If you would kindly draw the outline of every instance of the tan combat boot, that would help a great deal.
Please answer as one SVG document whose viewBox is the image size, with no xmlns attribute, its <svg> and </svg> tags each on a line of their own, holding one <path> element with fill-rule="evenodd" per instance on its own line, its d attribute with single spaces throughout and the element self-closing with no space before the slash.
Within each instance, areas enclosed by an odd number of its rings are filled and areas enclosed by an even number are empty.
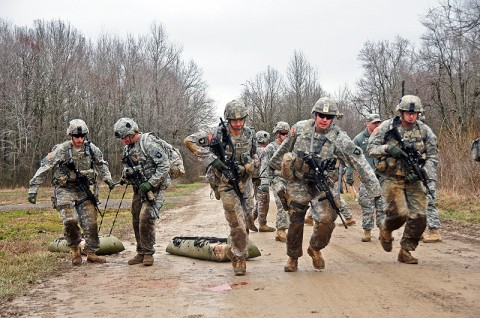
<svg viewBox="0 0 480 318">
<path fill-rule="evenodd" d="M 428 234 L 423 237 L 423 242 L 425 243 L 429 243 L 442 242 L 442 239 L 438 229 L 432 229 L 429 229 L 429 234 Z"/>
<path fill-rule="evenodd" d="M 73 246 L 75 247 L 71 247 L 71 252 L 70 250 L 72 264 L 75 266 L 78 266 L 82 264 L 82 260 L 81 251 L 79 246 Z"/>
<path fill-rule="evenodd" d="M 371 230 L 364 230 L 363 237 L 361 239 L 362 242 L 370 242 L 371 240 Z"/>
<path fill-rule="evenodd" d="M 137 255 L 128 261 L 128 265 L 132 265 L 141 264 L 143 263 L 144 257 L 143 255 L 137 254 Z"/>
<path fill-rule="evenodd" d="M 308 225 L 313 226 L 314 222 L 313 217 L 310 215 L 306 217 L 304 221 L 304 224 Z"/>
<path fill-rule="evenodd" d="M 289 257 L 289 258 L 286 265 L 284 267 L 284 271 L 287 272 L 296 272 L 298 269 L 298 259 L 296 258 Z"/>
<path fill-rule="evenodd" d="M 278 241 L 285 243 L 286 243 L 287 240 L 286 235 L 286 231 L 283 229 L 279 229 L 281 230 L 277 230 L 275 240 Z"/>
<path fill-rule="evenodd" d="M 149 266 L 153 265 L 154 261 L 154 259 L 153 255 L 144 255 L 143 258 L 143 265 L 145 266 Z"/>
<path fill-rule="evenodd" d="M 259 232 L 274 232 L 276 229 L 265 224 L 266 225 L 260 225 L 259 228 Z"/>
<path fill-rule="evenodd" d="M 392 242 L 393 240 L 391 232 L 388 231 L 381 228 L 380 227 L 380 232 L 379 239 L 383 248 L 386 252 L 391 252 L 392 250 Z"/>
<path fill-rule="evenodd" d="M 310 245 L 307 250 L 307 252 L 312 258 L 312 264 L 315 269 L 324 269 L 325 267 L 325 263 L 320 251 L 318 251 L 314 250 Z"/>
<path fill-rule="evenodd" d="M 96 255 L 95 253 L 91 252 L 92 253 L 87 253 L 87 262 L 94 263 L 106 263 L 106 258 L 101 256 Z"/>
<path fill-rule="evenodd" d="M 231 262 L 236 276 L 242 276 L 246 274 L 246 260 L 244 259 L 237 259 Z"/>
<path fill-rule="evenodd" d="M 253 215 L 249 215 L 247 218 L 247 226 L 249 230 L 254 232 L 258 232 L 258 228 L 256 226 L 254 222 L 254 218 Z"/>
<path fill-rule="evenodd" d="M 401 248 L 399 253 L 398 256 L 398 261 L 401 262 L 408 264 L 418 264 L 418 259 L 414 258 L 409 251 L 405 250 L 406 249 Z"/>
<path fill-rule="evenodd" d="M 348 226 L 352 226 L 356 224 L 356 222 L 353 217 L 354 216 L 351 216 L 345 219 L 345 224 Z"/>
</svg>

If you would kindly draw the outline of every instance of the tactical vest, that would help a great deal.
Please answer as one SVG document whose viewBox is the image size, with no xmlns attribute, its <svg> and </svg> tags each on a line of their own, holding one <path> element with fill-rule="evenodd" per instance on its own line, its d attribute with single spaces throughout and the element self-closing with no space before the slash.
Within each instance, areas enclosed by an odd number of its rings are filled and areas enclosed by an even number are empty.
<svg viewBox="0 0 480 318">
<path fill-rule="evenodd" d="M 244 165 L 248 163 L 253 164 L 253 158 L 257 148 L 257 142 L 254 129 L 248 127 L 244 127 L 242 133 L 238 136 L 234 136 L 230 134 L 231 139 L 235 150 L 235 156 L 234 160 L 240 165 Z M 217 127 L 214 132 L 213 137 L 211 144 L 222 140 L 222 133 L 220 127 Z M 227 158 L 230 158 L 232 154 L 232 150 L 227 145 L 225 152 Z"/>
<path fill-rule="evenodd" d="M 75 166 L 82 174 L 87 176 L 91 184 L 95 183 L 97 175 L 93 167 L 94 161 L 94 157 L 93 152 L 90 146 L 90 142 L 88 141 L 84 143 L 83 147 L 79 148 L 74 148 L 69 140 L 59 146 L 65 148 L 61 150 L 65 152 L 65 159 L 61 165 L 60 163 L 59 169 L 55 169 L 53 176 L 53 183 L 57 185 L 64 186 L 68 185 L 75 186 L 76 175 L 75 172 L 65 166 L 65 163 L 72 159 L 75 164 Z"/>
</svg>

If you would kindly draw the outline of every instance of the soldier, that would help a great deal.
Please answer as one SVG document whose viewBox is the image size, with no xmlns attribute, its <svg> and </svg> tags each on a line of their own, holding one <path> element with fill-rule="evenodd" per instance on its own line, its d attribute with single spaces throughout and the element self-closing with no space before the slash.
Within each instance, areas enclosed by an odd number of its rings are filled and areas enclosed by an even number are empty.
<svg viewBox="0 0 480 318">
<path fill-rule="evenodd" d="M 367 190 L 372 197 L 378 197 L 381 193 L 380 185 L 372 169 L 368 164 L 359 147 L 355 146 L 346 133 L 332 123 L 335 117 L 339 114 L 337 103 L 331 98 L 323 97 L 316 102 L 312 109 L 313 119 L 297 122 L 292 128 L 289 135 L 271 159 L 270 166 L 274 169 L 282 168 L 283 175 L 287 181 L 287 189 L 284 201 L 288 208 L 290 216 L 290 224 L 287 236 L 287 254 L 289 258 L 284 268 L 285 272 L 295 272 L 298 268 L 298 258 L 303 255 L 302 246 L 305 214 L 310 203 L 312 205 L 314 222 L 313 231 L 307 253 L 312 257 L 314 269 L 322 269 L 326 266 L 320 251 L 328 245 L 335 225 L 336 210 L 330 200 L 326 199 L 327 193 L 332 195 L 332 200 L 335 206 L 339 206 L 339 194 L 335 185 L 338 180 L 338 170 L 335 163 L 339 159 L 353 166 L 359 173 L 361 179 L 367 186 Z M 313 176 L 323 175 L 327 182 L 325 191 L 321 191 Z M 318 175 L 311 165 L 313 161 L 322 167 Z"/>
<path fill-rule="evenodd" d="M 286 241 L 286 230 L 288 229 L 289 223 L 287 212 L 284 210 L 278 194 L 278 191 L 285 192 L 286 188 L 286 182 L 282 175 L 281 169 L 276 170 L 269 168 L 269 161 L 275 152 L 287 137 L 290 127 L 288 123 L 281 121 L 276 123 L 273 132 L 277 139 L 268 144 L 265 149 L 265 155 L 263 158 L 261 165 L 261 189 L 268 193 L 270 185 L 272 188 L 275 201 L 277 207 L 276 228 L 277 229 L 276 233 L 275 240 L 285 243 Z"/>
<path fill-rule="evenodd" d="M 423 110 L 420 98 L 412 95 L 404 95 L 396 108 L 398 115 L 391 119 L 385 121 L 379 126 L 376 135 L 371 139 L 367 149 L 369 156 L 379 158 L 375 171 L 380 175 L 386 206 L 385 211 L 386 217 L 380 228 L 380 239 L 383 249 L 389 253 L 392 249 L 392 232 L 405 224 L 405 228 L 400 243 L 401 247 L 397 261 L 409 264 L 417 264 L 419 260 L 412 256 L 410 252 L 415 250 L 426 225 L 427 195 L 421 179 L 412 166 L 406 160 L 419 160 L 421 177 L 434 175 L 439 161 L 436 137 L 430 128 L 422 122 L 417 120 L 418 116 Z M 416 154 L 407 154 L 408 149 L 414 149 Z"/>
<path fill-rule="evenodd" d="M 263 158 L 265 154 L 265 148 L 269 142 L 270 136 L 269 132 L 263 131 L 259 131 L 256 133 L 257 145 L 257 151 L 256 155 L 254 159 L 254 171 L 252 177 L 252 181 L 254 188 L 254 196 L 256 200 L 254 211 L 254 220 L 258 217 L 259 227 L 259 232 L 272 232 L 276 229 L 267 225 L 267 216 L 268 214 L 270 197 L 268 188 L 261 188 L 260 169 L 261 163 Z"/>
<path fill-rule="evenodd" d="M 246 275 L 246 264 L 248 235 L 247 222 L 253 210 L 253 189 L 251 176 L 253 172 L 253 158 L 256 153 L 256 144 L 255 131 L 245 126 L 247 110 L 242 100 L 233 100 L 225 106 L 224 117 L 229 121 L 225 127 L 221 125 L 187 136 L 184 141 L 187 148 L 204 164 L 207 169 L 206 179 L 216 185 L 223 205 L 225 216 L 230 228 L 231 249 L 227 251 L 232 263 L 235 275 Z M 234 165 L 238 167 L 227 166 L 226 163 Z M 238 175 L 238 180 L 232 177 Z M 236 189 L 241 192 L 237 193 Z"/>
<path fill-rule="evenodd" d="M 114 129 L 115 137 L 119 139 L 125 144 L 122 161 L 124 165 L 121 184 L 129 183 L 133 185 L 133 197 L 131 209 L 132 219 L 132 224 L 136 241 L 136 255 L 128 261 L 128 265 L 142 264 L 145 266 L 150 266 L 154 264 L 155 242 L 155 225 L 156 221 L 159 217 L 160 210 L 164 202 L 164 193 L 170 184 L 171 180 L 169 174 L 170 161 L 166 152 L 163 146 L 162 140 L 150 133 L 146 134 L 140 132 L 137 123 L 130 118 L 120 118 L 114 125 Z"/>
<path fill-rule="evenodd" d="M 87 261 L 93 263 L 106 263 L 106 258 L 95 255 L 100 245 L 98 233 L 97 216 L 98 209 L 96 196 L 90 191 L 90 186 L 97 183 L 98 173 L 111 190 L 115 187 L 107 163 L 103 158 L 103 154 L 87 137 L 89 130 L 85 122 L 80 119 L 74 119 L 70 121 L 66 133 L 71 139 L 54 146 L 52 150 L 42 161 L 40 167 L 29 182 L 28 199 L 30 203 L 35 204 L 39 187 L 45 180 L 47 172 L 53 170 L 54 195 L 51 199 L 54 203 L 54 208 L 58 210 L 63 218 L 64 235 L 70 250 L 72 265 L 78 266 L 82 264 L 81 250 L 79 245 L 82 239 L 81 229 L 85 238 L 85 244 L 84 251 L 87 255 Z"/>
<path fill-rule="evenodd" d="M 358 201 L 362 209 L 362 227 L 364 231 L 363 236 L 361 239 L 362 242 L 371 242 L 371 231 L 374 226 L 374 213 L 376 216 L 376 221 L 377 227 L 379 227 L 385 215 L 384 210 L 384 201 L 381 196 L 376 202 L 373 198 L 367 196 L 367 192 L 364 184 L 362 182 L 359 188 L 359 197 Z M 367 117 L 366 128 L 353 139 L 354 144 L 361 148 L 367 161 L 374 170 L 375 168 L 375 158 L 369 157 L 366 151 L 369 139 L 375 128 L 379 126 L 381 122 L 380 116 L 377 114 L 371 114 Z M 347 169 L 346 183 L 351 186 L 353 186 L 354 178 L 353 168 L 349 166 Z"/>
</svg>

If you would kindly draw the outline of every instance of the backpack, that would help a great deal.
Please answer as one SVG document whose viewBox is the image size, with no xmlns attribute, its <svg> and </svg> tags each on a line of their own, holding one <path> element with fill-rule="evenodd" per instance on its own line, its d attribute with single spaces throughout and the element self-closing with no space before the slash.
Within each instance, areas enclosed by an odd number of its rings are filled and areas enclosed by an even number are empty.
<svg viewBox="0 0 480 318">
<path fill-rule="evenodd" d="M 480 161 L 480 139 L 475 139 L 472 144 L 471 148 L 472 156 L 473 160 L 478 161 Z"/>
<path fill-rule="evenodd" d="M 170 163 L 169 175 L 173 179 L 177 179 L 185 174 L 185 170 L 182 156 L 179 150 L 168 143 L 162 139 L 158 138 L 152 134 L 155 138 L 155 139 L 162 147 L 168 156 Z M 144 154 L 146 154 L 144 147 L 144 143 L 145 141 L 151 133 L 144 133 L 140 139 L 140 146 Z"/>
</svg>

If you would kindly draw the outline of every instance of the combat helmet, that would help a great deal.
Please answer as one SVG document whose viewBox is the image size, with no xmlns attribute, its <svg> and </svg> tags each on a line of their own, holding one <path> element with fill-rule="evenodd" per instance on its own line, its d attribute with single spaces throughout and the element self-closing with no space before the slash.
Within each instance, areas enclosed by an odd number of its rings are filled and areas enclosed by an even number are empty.
<svg viewBox="0 0 480 318">
<path fill-rule="evenodd" d="M 289 131 L 290 129 L 290 127 L 288 123 L 283 121 L 278 121 L 280 122 L 277 122 L 273 130 L 273 133 L 276 133 L 278 131 Z"/>
<path fill-rule="evenodd" d="M 244 103 L 240 100 L 233 100 L 226 104 L 224 114 L 225 119 L 242 119 L 246 117 L 248 115 L 247 110 Z"/>
<path fill-rule="evenodd" d="M 336 102 L 336 101 L 331 98 L 327 97 L 322 97 L 315 103 L 313 107 L 311 112 L 312 114 L 317 113 L 322 113 L 322 114 L 338 116 L 339 115 L 338 106 Z"/>
<path fill-rule="evenodd" d="M 129 118 L 120 118 L 114 125 L 114 129 L 115 137 L 120 138 L 124 138 L 129 135 L 135 134 L 139 132 L 138 126 L 133 119 Z"/>
<path fill-rule="evenodd" d="M 420 98 L 416 96 L 412 95 L 404 95 L 400 100 L 399 104 L 396 107 L 396 111 L 419 112 L 423 112 L 423 107 Z"/>
<path fill-rule="evenodd" d="M 69 122 L 69 125 L 66 131 L 67 135 L 85 135 L 89 133 L 89 130 L 86 124 L 83 120 L 79 119 L 74 119 Z"/>
<path fill-rule="evenodd" d="M 268 143 L 270 138 L 270 134 L 268 132 L 261 130 L 256 133 L 256 138 L 258 143 L 263 144 L 264 144 Z"/>
</svg>

